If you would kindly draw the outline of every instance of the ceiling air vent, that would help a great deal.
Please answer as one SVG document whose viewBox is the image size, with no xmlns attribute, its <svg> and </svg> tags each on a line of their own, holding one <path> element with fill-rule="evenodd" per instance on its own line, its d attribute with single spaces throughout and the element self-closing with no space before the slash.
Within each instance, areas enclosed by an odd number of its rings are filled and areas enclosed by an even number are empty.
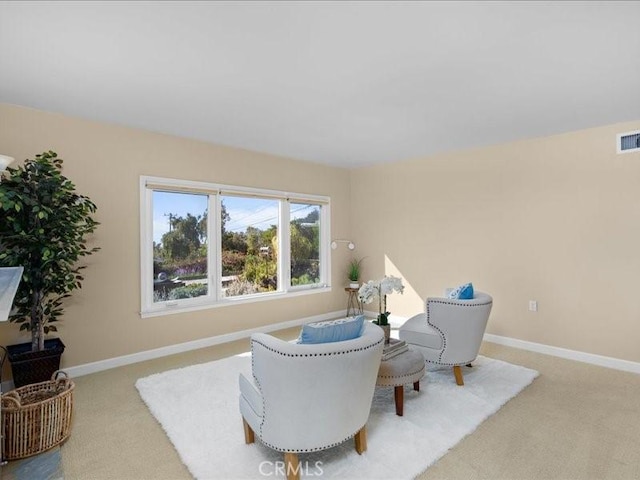
<svg viewBox="0 0 640 480">
<path fill-rule="evenodd" d="M 640 152 L 640 131 L 635 131 L 617 135 L 617 153 Z"/>
</svg>

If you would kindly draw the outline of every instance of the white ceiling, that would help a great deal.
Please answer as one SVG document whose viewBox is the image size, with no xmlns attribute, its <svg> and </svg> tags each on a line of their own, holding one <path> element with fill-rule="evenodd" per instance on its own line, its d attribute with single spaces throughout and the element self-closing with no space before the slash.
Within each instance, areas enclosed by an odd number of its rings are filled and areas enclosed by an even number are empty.
<svg viewBox="0 0 640 480">
<path fill-rule="evenodd" d="M 350 167 L 420 157 L 437 153 L 640 119 L 640 2 L 232 2 L 0 2 L 0 101 L 317 162 Z"/>
</svg>

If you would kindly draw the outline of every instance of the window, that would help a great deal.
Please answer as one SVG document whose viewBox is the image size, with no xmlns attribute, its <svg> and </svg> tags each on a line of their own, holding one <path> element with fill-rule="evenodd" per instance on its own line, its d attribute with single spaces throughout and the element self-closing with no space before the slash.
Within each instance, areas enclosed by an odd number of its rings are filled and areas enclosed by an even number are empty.
<svg viewBox="0 0 640 480">
<path fill-rule="evenodd" d="M 221 292 L 224 297 L 234 297 L 278 290 L 278 246 L 279 200 L 223 195 L 221 199 L 221 243 L 222 248 L 221 261 L 222 265 Z"/>
<path fill-rule="evenodd" d="M 309 204 L 290 203 L 290 253 L 291 281 L 292 285 L 303 285 L 316 284 L 320 282 L 320 221 L 321 205 Z"/>
<path fill-rule="evenodd" d="M 208 264 L 207 225 L 208 195 L 159 191 L 153 191 L 153 303 L 203 296 L 208 294 Z"/>
<path fill-rule="evenodd" d="M 151 177 L 141 177 L 141 314 L 149 316 L 272 298 L 329 290 L 329 243 L 330 207 L 328 197 Z"/>
</svg>

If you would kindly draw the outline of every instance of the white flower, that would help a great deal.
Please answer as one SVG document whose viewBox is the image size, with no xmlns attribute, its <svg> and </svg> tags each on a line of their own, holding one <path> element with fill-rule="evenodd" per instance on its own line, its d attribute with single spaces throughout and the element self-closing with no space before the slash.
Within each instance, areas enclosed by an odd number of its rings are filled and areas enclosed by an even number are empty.
<svg viewBox="0 0 640 480">
<path fill-rule="evenodd" d="M 381 314 L 387 316 L 389 312 L 386 312 L 386 296 L 396 291 L 402 294 L 405 286 L 402 283 L 402 279 L 392 276 L 385 277 L 377 281 L 371 280 L 361 286 L 358 292 L 360 301 L 366 304 L 370 304 L 377 297 L 379 301 L 378 303 L 379 319 Z"/>
<path fill-rule="evenodd" d="M 377 281 L 371 280 L 361 286 L 358 293 L 361 301 L 367 304 L 371 303 L 376 297 L 383 297 L 396 291 L 403 294 L 404 286 L 402 283 L 402 279 L 392 276 L 385 276 L 384 278 Z"/>
<path fill-rule="evenodd" d="M 379 293 L 379 287 L 378 282 L 375 282 L 371 280 L 361 286 L 358 292 L 361 301 L 367 304 L 371 303 L 374 299 Z"/>
<path fill-rule="evenodd" d="M 401 279 L 393 276 L 385 277 L 380 281 L 380 291 L 382 295 L 390 294 L 396 291 L 402 294 L 404 289 Z"/>
</svg>

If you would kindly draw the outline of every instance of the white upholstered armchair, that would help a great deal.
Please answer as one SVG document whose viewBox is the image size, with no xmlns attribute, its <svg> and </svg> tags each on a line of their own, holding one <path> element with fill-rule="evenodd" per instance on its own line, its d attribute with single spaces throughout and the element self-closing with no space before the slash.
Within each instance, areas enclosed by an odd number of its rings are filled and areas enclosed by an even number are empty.
<svg viewBox="0 0 640 480">
<path fill-rule="evenodd" d="M 426 300 L 426 312 L 414 316 L 405 322 L 399 329 L 399 338 L 422 352 L 427 362 L 433 364 L 453 367 L 457 385 L 464 385 L 462 371 L 460 366 L 469 364 L 477 357 L 492 306 L 492 297 L 485 293 L 475 292 L 474 298 L 469 300 L 457 300 L 446 298 L 433 297 Z"/>
<path fill-rule="evenodd" d="M 297 453 L 318 451 L 335 446 L 355 436 L 355 448 L 359 454 L 366 450 L 366 434 L 365 425 L 368 419 L 384 343 L 383 331 L 377 326 L 366 322 L 363 334 L 355 339 L 330 343 L 314 344 L 293 344 L 260 332 L 251 336 L 252 364 L 252 378 L 240 374 L 240 409 L 243 419 L 246 443 L 253 443 L 255 434 L 265 446 L 284 453 L 288 478 L 298 478 L 299 468 Z"/>
</svg>

